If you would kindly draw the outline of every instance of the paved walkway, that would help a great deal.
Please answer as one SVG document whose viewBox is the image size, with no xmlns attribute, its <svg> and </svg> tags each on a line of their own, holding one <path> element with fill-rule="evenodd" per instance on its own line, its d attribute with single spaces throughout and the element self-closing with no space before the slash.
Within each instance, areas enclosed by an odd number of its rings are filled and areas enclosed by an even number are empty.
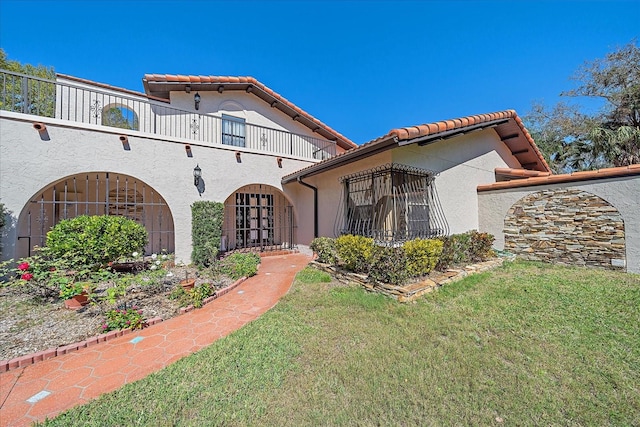
<svg viewBox="0 0 640 427">
<path fill-rule="evenodd" d="M 296 273 L 304 268 L 312 258 L 304 254 L 264 257 L 258 275 L 248 279 L 238 287 L 201 308 L 156 324 L 142 330 L 90 347 L 0 374 L 0 426 L 22 426 L 54 416 L 63 411 L 96 398 L 102 394 L 115 390 L 126 384 L 143 378 L 235 331 L 273 307 L 281 297 L 288 292 Z"/>
</svg>

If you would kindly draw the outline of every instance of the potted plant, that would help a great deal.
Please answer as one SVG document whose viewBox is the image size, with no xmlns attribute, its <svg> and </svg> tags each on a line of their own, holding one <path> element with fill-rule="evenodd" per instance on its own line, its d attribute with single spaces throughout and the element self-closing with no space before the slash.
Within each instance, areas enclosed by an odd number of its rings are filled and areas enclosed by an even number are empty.
<svg viewBox="0 0 640 427">
<path fill-rule="evenodd" d="M 88 303 L 90 294 L 93 289 L 93 284 L 86 282 L 68 282 L 60 286 L 60 296 L 64 301 L 66 308 L 74 310 L 77 310 Z"/>
<path fill-rule="evenodd" d="M 180 285 L 182 286 L 185 291 L 191 290 L 194 288 L 196 279 L 190 279 L 189 276 L 188 270 L 186 270 L 185 273 L 185 279 L 184 279 L 180 281 Z"/>
</svg>

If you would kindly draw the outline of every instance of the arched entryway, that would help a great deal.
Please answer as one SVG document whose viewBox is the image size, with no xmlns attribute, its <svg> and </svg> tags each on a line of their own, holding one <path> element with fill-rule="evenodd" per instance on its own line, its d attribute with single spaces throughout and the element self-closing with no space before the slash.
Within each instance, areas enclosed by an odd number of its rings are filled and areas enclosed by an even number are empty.
<svg viewBox="0 0 640 427">
<path fill-rule="evenodd" d="M 607 201 L 596 195 L 579 189 L 561 188 L 534 192 L 518 200 L 508 211 L 504 221 L 505 249 L 525 259 L 574 265 L 585 265 L 609 268 L 624 268 L 626 263 L 625 227 L 624 221 L 618 210 Z"/>
<path fill-rule="evenodd" d="M 18 233 L 16 249 L 16 257 L 30 256 L 34 246 L 44 246 L 46 242 L 46 233 L 61 220 L 83 215 L 114 215 L 123 216 L 134 220 L 145 227 L 149 235 L 149 242 L 145 250 L 146 254 L 166 252 L 172 253 L 175 247 L 174 238 L 174 224 L 171 212 L 164 198 L 148 184 L 128 175 L 106 172 L 88 172 L 67 177 L 54 182 L 35 194 L 21 212 L 18 223 Z"/>
<path fill-rule="evenodd" d="M 290 249 L 295 246 L 294 237 L 294 220 L 293 209 L 290 202 L 280 190 L 272 186 L 263 184 L 252 184 L 241 187 L 228 197 L 224 204 L 225 208 L 223 230 L 222 251 L 249 249 L 263 251 Z"/>
</svg>

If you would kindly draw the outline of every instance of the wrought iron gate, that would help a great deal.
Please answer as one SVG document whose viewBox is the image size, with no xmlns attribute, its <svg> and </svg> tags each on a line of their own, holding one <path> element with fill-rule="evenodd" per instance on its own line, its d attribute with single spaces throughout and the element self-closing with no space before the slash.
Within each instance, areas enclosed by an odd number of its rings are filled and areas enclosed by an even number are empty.
<svg viewBox="0 0 640 427">
<path fill-rule="evenodd" d="M 19 221 L 17 256 L 30 255 L 34 246 L 44 246 L 46 242 L 46 233 L 61 220 L 83 215 L 114 215 L 127 217 L 144 226 L 149 234 L 149 242 L 145 250 L 147 254 L 174 251 L 174 228 L 172 215 L 164 199 L 150 186 L 130 176 L 106 172 L 93 172 L 69 177 L 50 185 L 30 200 L 30 204 L 24 209 Z"/>
<path fill-rule="evenodd" d="M 230 196 L 225 203 L 225 222 L 222 246 L 222 251 L 250 249 L 265 251 L 294 248 L 293 233 L 293 209 L 284 196 L 279 190 L 268 185 L 255 184 L 243 187 Z"/>
</svg>

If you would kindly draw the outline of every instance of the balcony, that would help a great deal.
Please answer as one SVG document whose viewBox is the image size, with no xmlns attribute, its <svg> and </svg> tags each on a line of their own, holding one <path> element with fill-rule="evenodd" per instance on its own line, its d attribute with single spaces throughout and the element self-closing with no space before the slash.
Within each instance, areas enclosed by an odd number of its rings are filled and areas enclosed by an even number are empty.
<svg viewBox="0 0 640 427">
<path fill-rule="evenodd" d="M 0 69 L 0 110 L 27 114 L 83 124 L 88 124 L 130 130 L 161 137 L 184 139 L 207 146 L 216 147 L 230 146 L 272 154 L 307 159 L 322 160 L 336 155 L 336 142 L 243 122 L 244 120 L 228 116 L 218 116 L 173 108 L 164 102 L 149 99 L 143 96 L 111 89 L 100 90 L 90 85 L 68 84 L 12 72 Z"/>
</svg>

